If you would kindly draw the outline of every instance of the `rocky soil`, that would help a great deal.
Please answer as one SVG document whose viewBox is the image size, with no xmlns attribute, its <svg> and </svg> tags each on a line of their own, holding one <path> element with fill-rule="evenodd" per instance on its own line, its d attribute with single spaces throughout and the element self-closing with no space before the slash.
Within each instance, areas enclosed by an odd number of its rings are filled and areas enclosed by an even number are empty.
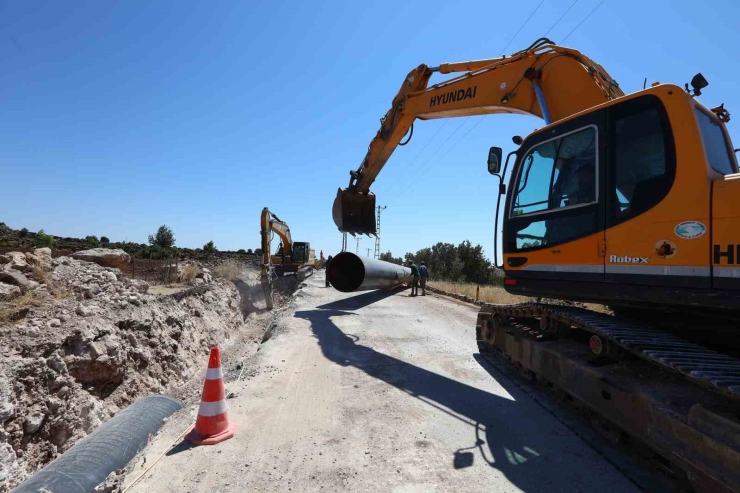
<svg viewBox="0 0 740 493">
<path fill-rule="evenodd" d="M 155 393 L 179 394 L 177 390 L 201 371 L 211 345 L 216 344 L 226 348 L 252 340 L 254 331 L 244 331 L 245 324 L 268 324 L 267 320 L 249 315 L 261 309 L 258 302 L 243 299 L 259 292 L 250 282 L 257 277 L 253 271 L 240 283 L 212 277 L 210 271 L 202 271 L 190 283 L 151 293 L 146 282 L 128 279 L 117 269 L 67 257 L 52 258 L 49 249 L 38 249 L 31 253 L 12 252 L 0 256 L 0 426 L 0 493 L 8 491 L 140 396 Z"/>
</svg>

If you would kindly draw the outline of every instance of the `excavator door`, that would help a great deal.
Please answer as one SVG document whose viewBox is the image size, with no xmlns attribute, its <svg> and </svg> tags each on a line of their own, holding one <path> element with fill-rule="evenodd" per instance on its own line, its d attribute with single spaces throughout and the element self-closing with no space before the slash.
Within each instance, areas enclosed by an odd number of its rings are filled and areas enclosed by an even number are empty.
<svg viewBox="0 0 740 493">
<path fill-rule="evenodd" d="M 548 128 L 529 137 L 523 143 L 510 179 L 504 223 L 503 251 L 507 290 L 524 294 L 540 292 L 586 291 L 582 283 L 604 283 L 604 277 L 604 148 L 605 111 L 599 110 Z"/>
<path fill-rule="evenodd" d="M 617 291 L 627 291 L 633 295 L 639 293 L 643 300 L 661 302 L 673 289 L 706 290 L 710 288 L 709 261 L 710 235 L 710 184 L 707 179 L 700 139 L 691 120 L 691 100 L 682 92 L 654 91 L 655 93 L 632 97 L 609 108 L 608 117 L 610 124 L 608 162 L 606 256 L 606 280 Z"/>
</svg>

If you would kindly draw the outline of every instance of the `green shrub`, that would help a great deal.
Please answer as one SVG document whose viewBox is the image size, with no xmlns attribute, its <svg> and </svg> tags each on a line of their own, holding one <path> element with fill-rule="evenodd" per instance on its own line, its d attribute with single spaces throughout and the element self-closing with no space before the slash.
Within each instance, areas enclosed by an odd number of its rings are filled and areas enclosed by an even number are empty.
<svg viewBox="0 0 740 493">
<path fill-rule="evenodd" d="M 42 228 L 36 235 L 34 243 L 36 247 L 54 247 L 54 236 L 45 234 L 44 230 Z"/>
<path fill-rule="evenodd" d="M 93 235 L 86 236 L 85 241 L 85 242 L 89 247 L 93 248 L 97 247 L 101 244 L 100 243 L 97 237 Z"/>
</svg>

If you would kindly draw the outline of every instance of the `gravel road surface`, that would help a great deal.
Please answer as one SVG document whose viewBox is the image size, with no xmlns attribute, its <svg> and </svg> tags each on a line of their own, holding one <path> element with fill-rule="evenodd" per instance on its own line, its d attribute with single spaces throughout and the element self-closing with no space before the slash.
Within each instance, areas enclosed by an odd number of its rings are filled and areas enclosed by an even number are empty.
<svg viewBox="0 0 740 493">
<path fill-rule="evenodd" d="M 159 457 L 166 453 L 129 492 L 208 492 L 249 491 L 478 492 L 482 491 L 571 492 L 603 491 L 628 492 L 639 490 L 610 464 L 504 376 L 478 357 L 474 334 L 476 309 L 431 296 L 410 298 L 407 291 L 342 294 L 324 286 L 323 271 L 308 279 L 281 318 L 274 336 L 263 344 L 251 364 L 248 377 L 234 383 L 234 362 L 223 361 L 237 396 L 228 400 L 230 417 L 237 427 L 237 436 L 216 446 L 194 448 L 176 439 L 193 420 L 198 407 L 194 405 L 173 418 L 138 460 L 124 482 L 128 486 Z"/>
</svg>

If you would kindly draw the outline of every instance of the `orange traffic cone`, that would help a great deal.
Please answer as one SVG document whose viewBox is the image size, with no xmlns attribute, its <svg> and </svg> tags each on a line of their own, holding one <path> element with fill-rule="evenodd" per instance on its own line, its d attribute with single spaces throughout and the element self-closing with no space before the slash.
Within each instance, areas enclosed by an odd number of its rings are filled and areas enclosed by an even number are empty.
<svg viewBox="0 0 740 493">
<path fill-rule="evenodd" d="M 215 345 L 211 350 L 198 416 L 195 425 L 189 429 L 185 439 L 197 445 L 210 445 L 219 443 L 234 436 L 236 427 L 228 420 L 227 408 L 220 357 L 220 349 Z"/>
</svg>

